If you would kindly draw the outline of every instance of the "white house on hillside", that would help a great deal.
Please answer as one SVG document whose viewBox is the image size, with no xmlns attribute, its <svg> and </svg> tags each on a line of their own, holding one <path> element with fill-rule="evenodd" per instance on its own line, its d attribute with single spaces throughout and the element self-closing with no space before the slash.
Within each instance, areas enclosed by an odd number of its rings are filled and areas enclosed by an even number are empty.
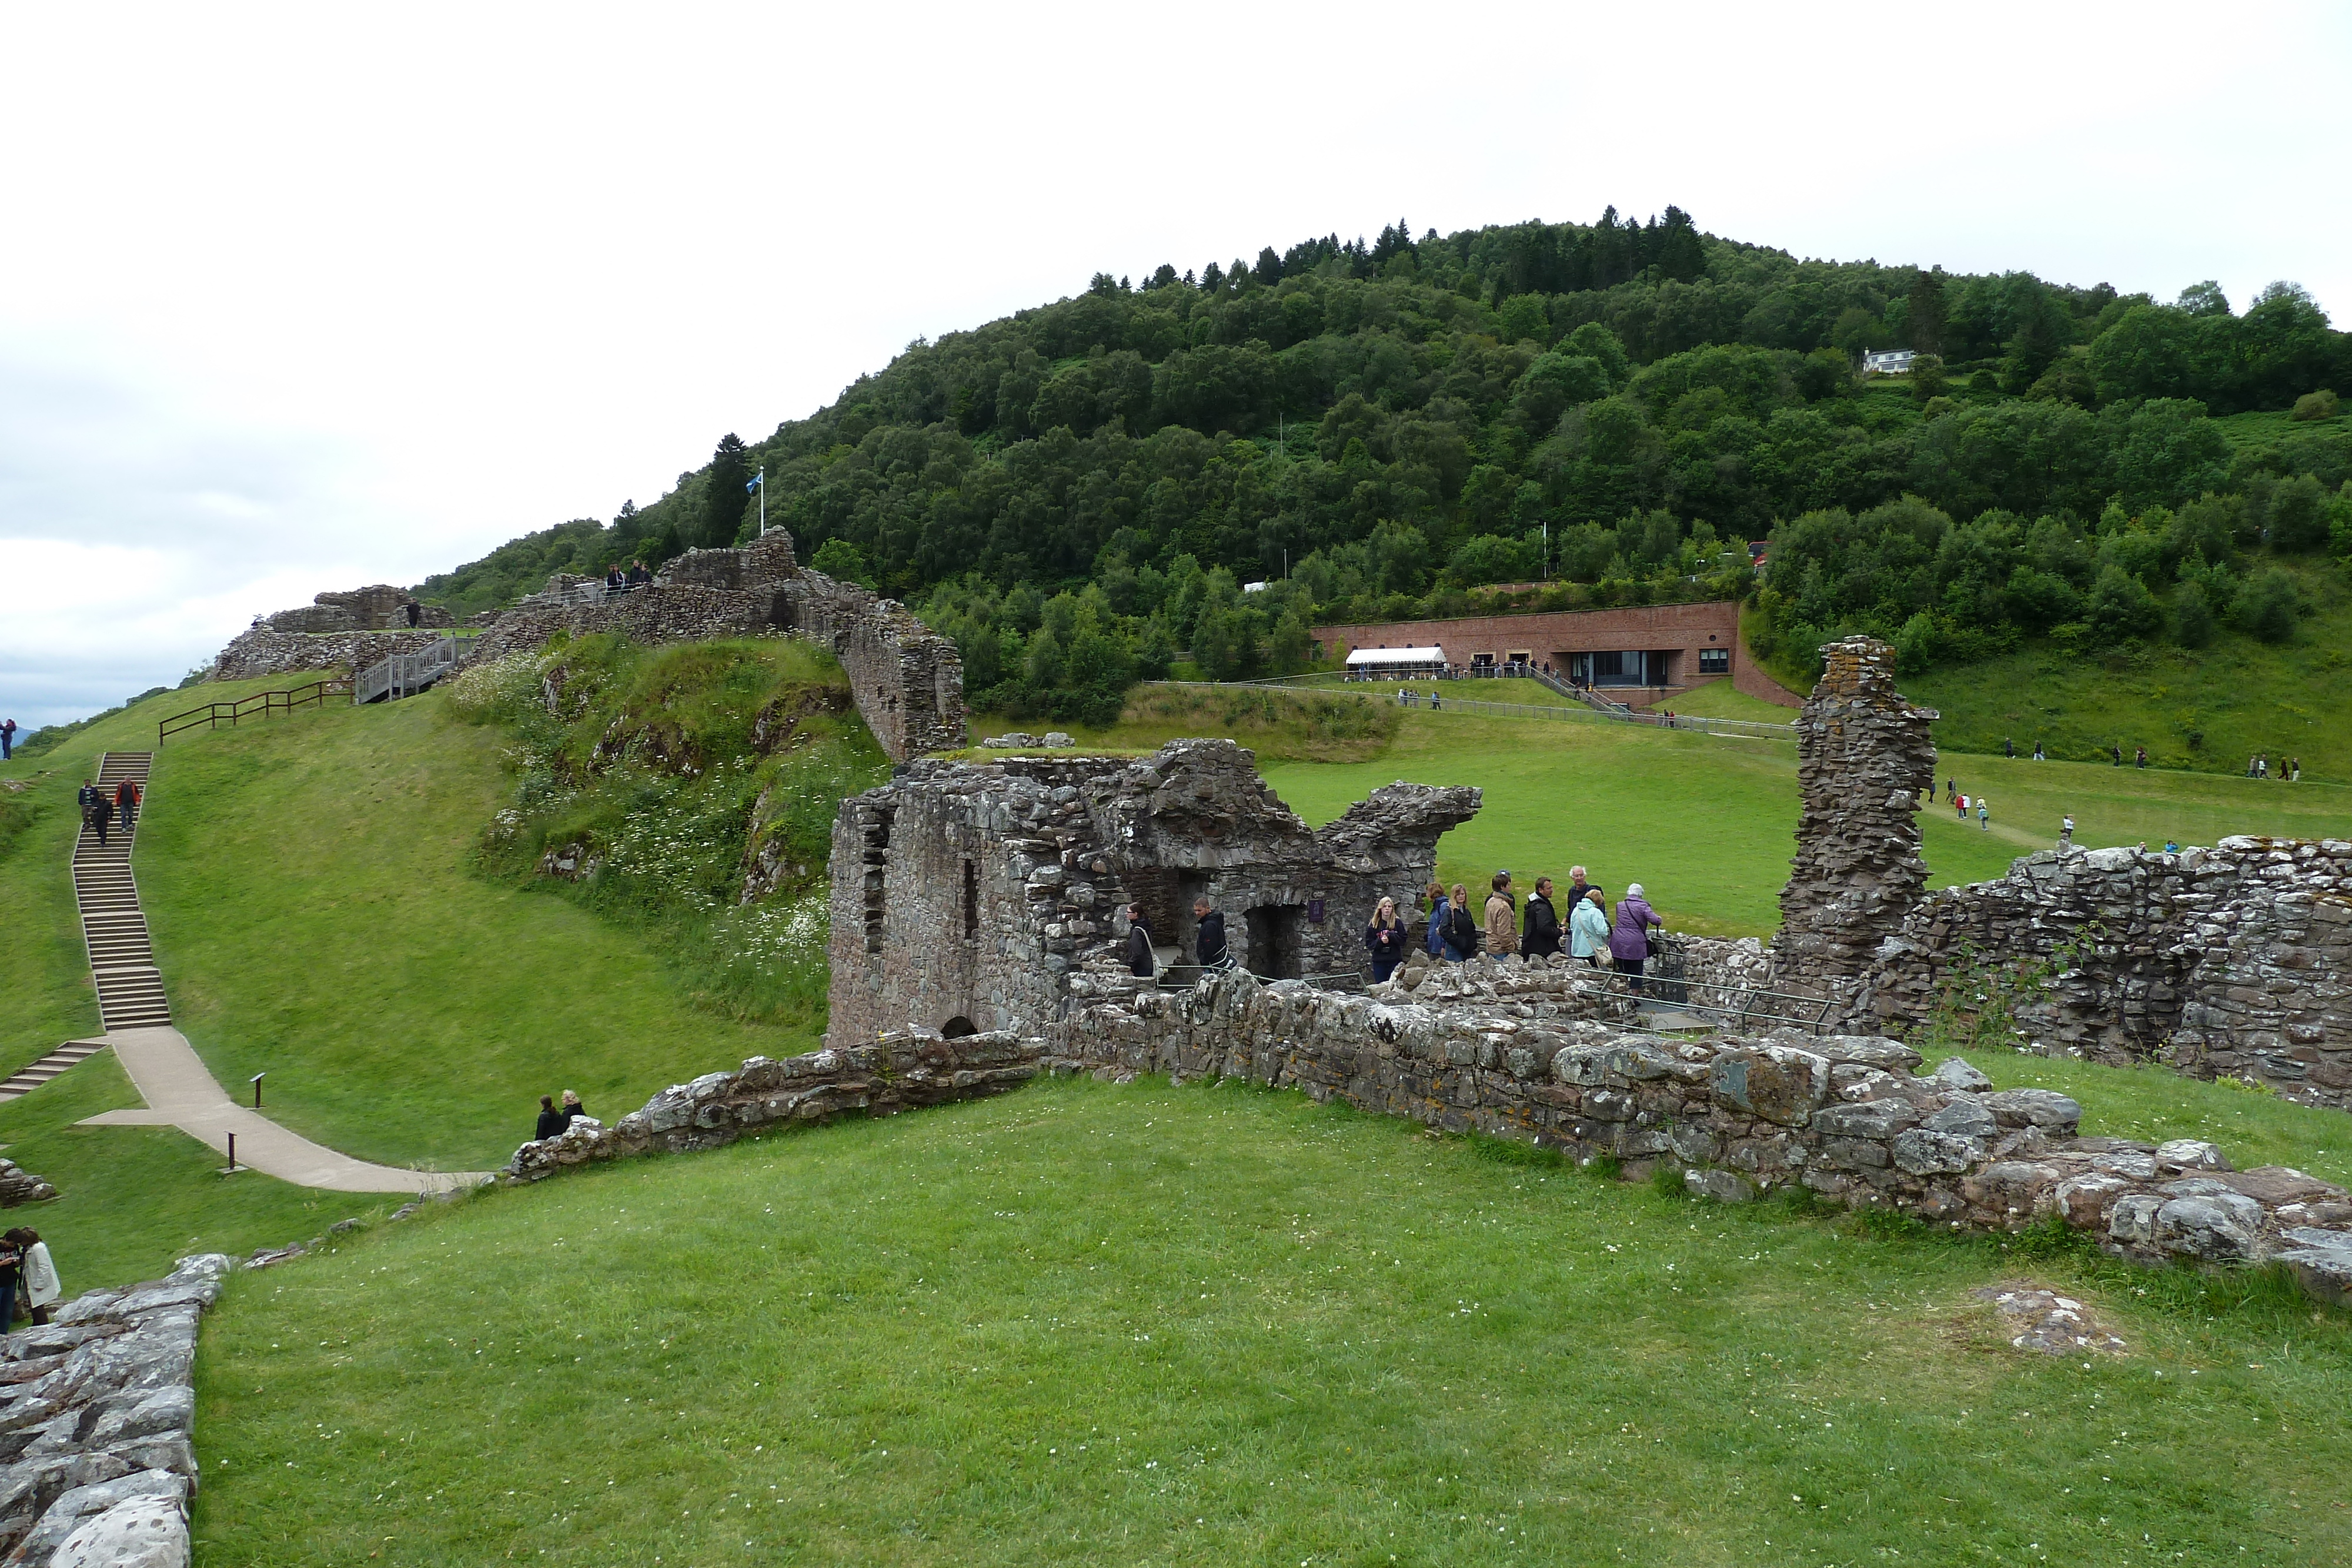
<svg viewBox="0 0 2352 1568">
<path fill-rule="evenodd" d="M 1862 369 L 1865 375 L 1898 375 L 1910 373 L 1916 355 L 1915 350 L 1907 349 L 1865 351 Z"/>
</svg>

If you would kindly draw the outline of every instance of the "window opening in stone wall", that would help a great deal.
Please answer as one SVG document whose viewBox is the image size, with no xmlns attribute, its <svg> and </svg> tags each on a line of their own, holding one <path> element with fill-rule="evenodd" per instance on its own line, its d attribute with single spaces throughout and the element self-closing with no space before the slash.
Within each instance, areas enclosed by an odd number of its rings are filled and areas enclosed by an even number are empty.
<svg viewBox="0 0 2352 1568">
<path fill-rule="evenodd" d="M 957 1015 L 949 1019 L 940 1028 L 940 1034 L 943 1039 L 956 1039 L 967 1037 L 979 1032 L 975 1024 L 966 1016 Z"/>
<path fill-rule="evenodd" d="M 977 940 L 979 935 L 979 894 L 975 866 L 970 859 L 962 861 L 962 893 L 963 935 L 966 941 Z"/>
<path fill-rule="evenodd" d="M 866 953 L 878 955 L 883 951 L 888 845 L 895 808 L 874 809 L 865 821 L 862 832 L 864 930 Z"/>
<path fill-rule="evenodd" d="M 1698 666 L 1700 674 L 1725 674 L 1729 673 L 1730 651 L 1727 648 L 1707 648 L 1699 650 Z"/>
<path fill-rule="evenodd" d="M 1248 910 L 1244 917 L 1248 940 L 1247 967 L 1253 974 L 1267 979 L 1300 978 L 1303 975 L 1302 958 L 1306 909 L 1303 904 L 1263 905 Z"/>
</svg>

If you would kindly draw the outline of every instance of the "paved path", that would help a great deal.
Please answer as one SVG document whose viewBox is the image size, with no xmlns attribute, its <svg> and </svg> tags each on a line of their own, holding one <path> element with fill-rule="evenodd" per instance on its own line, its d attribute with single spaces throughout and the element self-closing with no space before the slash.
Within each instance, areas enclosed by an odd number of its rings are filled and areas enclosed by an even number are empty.
<svg viewBox="0 0 2352 1568">
<path fill-rule="evenodd" d="M 87 1119 L 81 1125 L 172 1125 L 226 1155 L 228 1134 L 236 1134 L 238 1164 L 298 1185 L 341 1192 L 430 1193 L 476 1184 L 484 1173 L 436 1173 L 383 1166 L 354 1159 L 296 1135 L 257 1112 L 233 1103 L 182 1034 L 169 1026 L 111 1030 L 98 1042 L 110 1047 L 147 1103 L 147 1110 L 115 1110 Z"/>
<path fill-rule="evenodd" d="M 298 1185 L 341 1192 L 430 1193 L 478 1183 L 483 1173 L 438 1173 L 394 1168 L 356 1160 L 294 1134 L 260 1113 L 233 1103 L 172 1022 L 131 867 L 133 833 L 118 830 L 102 848 L 86 824 L 74 850 L 72 869 L 106 1034 L 69 1043 L 1 1088 L 22 1093 L 102 1048 L 110 1047 L 146 1103 L 146 1109 L 112 1111 L 86 1120 L 82 1125 L 173 1125 L 226 1155 L 233 1133 L 238 1164 Z M 147 788 L 152 753 L 108 753 L 102 758 L 98 779 L 107 789 L 126 777 Z"/>
</svg>

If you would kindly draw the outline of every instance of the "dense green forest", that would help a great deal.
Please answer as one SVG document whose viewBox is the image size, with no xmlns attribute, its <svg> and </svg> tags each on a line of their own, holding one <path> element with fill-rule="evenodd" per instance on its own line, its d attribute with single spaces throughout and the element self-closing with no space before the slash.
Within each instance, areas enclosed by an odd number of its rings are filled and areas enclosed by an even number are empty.
<svg viewBox="0 0 2352 1568">
<path fill-rule="evenodd" d="M 748 482 L 765 469 L 768 513 L 821 568 L 903 598 L 962 645 L 974 703 L 1023 714 L 1087 717 L 1185 649 L 1213 675 L 1299 666 L 1314 623 L 1508 606 L 1576 607 L 1755 593 L 1761 653 L 1800 671 L 1820 640 L 1853 629 L 1895 637 L 1908 664 L 1980 659 L 2037 636 L 2085 647 L 2160 639 L 2193 646 L 2225 623 L 2267 638 L 2293 637 L 2304 601 L 2280 554 L 2352 549 L 2352 430 L 2331 389 L 2352 386 L 2352 345 L 2299 287 L 2274 283 L 2241 313 L 2209 282 L 2168 303 L 2034 277 L 1811 260 L 1707 235 L 1675 207 L 1647 222 L 1508 225 L 1414 239 L 1401 220 L 1370 244 L 1328 237 L 1181 275 L 1166 265 L 1140 283 L 1099 273 L 1082 294 L 909 349 L 818 413 L 749 444 L 731 435 L 658 502 L 529 535 L 417 591 L 460 611 L 504 601 L 550 573 L 734 542 L 754 527 Z M 1864 380 L 1862 353 L 1895 346 L 1919 351 L 1911 375 Z M 1769 539 L 1760 588 L 1746 545 Z"/>
</svg>

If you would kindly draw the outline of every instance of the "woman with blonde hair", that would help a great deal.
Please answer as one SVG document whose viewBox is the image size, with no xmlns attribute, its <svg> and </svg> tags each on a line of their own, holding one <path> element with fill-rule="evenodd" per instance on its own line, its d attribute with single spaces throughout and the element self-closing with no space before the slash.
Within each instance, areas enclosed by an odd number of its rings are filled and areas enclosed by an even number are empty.
<svg viewBox="0 0 2352 1568">
<path fill-rule="evenodd" d="M 1456 883 L 1451 887 L 1444 932 L 1445 957 L 1451 962 L 1465 963 L 1477 954 L 1482 937 L 1480 925 L 1468 908 L 1468 895 L 1465 884 Z"/>
<path fill-rule="evenodd" d="M 1370 957 L 1375 985 L 1388 980 L 1402 958 L 1405 949 L 1405 931 L 1397 915 L 1393 897 L 1382 896 L 1364 934 Z"/>
</svg>

